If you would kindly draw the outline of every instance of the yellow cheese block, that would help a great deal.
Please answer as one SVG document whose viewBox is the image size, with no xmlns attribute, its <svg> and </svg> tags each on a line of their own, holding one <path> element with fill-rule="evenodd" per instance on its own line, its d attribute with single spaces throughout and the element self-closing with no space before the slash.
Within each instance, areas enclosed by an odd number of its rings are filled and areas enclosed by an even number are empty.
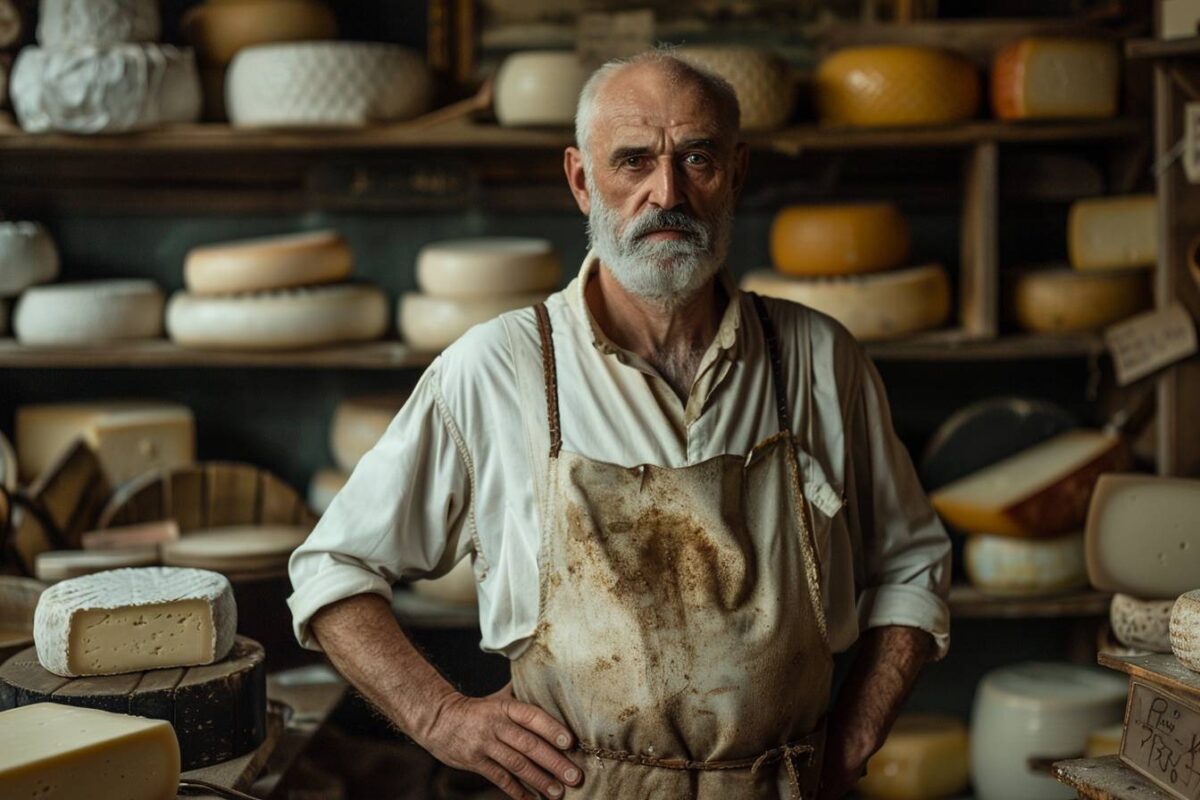
<svg viewBox="0 0 1200 800">
<path fill-rule="evenodd" d="M 969 779 L 969 737 L 965 725 L 957 719 L 935 715 L 905 714 L 898 718 L 883 746 L 868 762 L 866 776 L 858 782 L 857 788 L 865 797 L 881 800 L 933 800 L 958 794 L 966 790 Z"/>
<path fill-rule="evenodd" d="M 971 583 L 982 592 L 989 595 L 1034 597 L 1054 594 L 1086 586 L 1088 582 L 1082 531 L 1065 536 L 1046 539 L 1027 539 L 979 534 L 968 537 L 964 552 L 966 570 Z"/>
<path fill-rule="evenodd" d="M 1071 206 L 1068 219 L 1068 247 L 1070 262 L 1077 270 L 1099 270 L 1154 266 L 1158 257 L 1157 207 L 1155 195 L 1130 195 L 1079 200 Z"/>
<path fill-rule="evenodd" d="M 992 63 L 992 103 L 995 115 L 1002 119 L 1108 118 L 1117 114 L 1119 59 L 1115 43 L 1110 41 L 1063 37 L 1026 37 L 999 50 Z"/>
<path fill-rule="evenodd" d="M 1081 272 L 1065 267 L 1021 271 L 1013 276 L 1008 287 L 1008 304 L 1011 316 L 1020 328 L 1033 332 L 1062 333 L 1093 330 L 1112 324 L 1150 308 L 1153 302 L 1150 274 L 1144 270 L 1120 270 L 1093 272 Z"/>
<path fill-rule="evenodd" d="M 349 279 L 353 268 L 353 254 L 346 240 L 337 231 L 327 230 L 314 232 L 220 243 L 193 248 L 187 255 L 184 267 L 184 282 L 192 295 L 207 295 L 267 291 L 338 282 Z"/>
<path fill-rule="evenodd" d="M 326 4 L 317 0 L 254 0 L 254 2 L 209 2 L 194 6 L 184 15 L 181 25 L 181 34 L 195 48 L 198 58 L 205 64 L 227 65 L 242 48 L 265 43 L 333 39 L 337 38 L 337 23 L 334 14 Z"/>
<path fill-rule="evenodd" d="M 894 127 L 938 125 L 959 121 L 976 115 L 980 101 L 980 82 L 976 69 L 966 58 L 944 50 L 918 46 L 884 45 L 841 49 L 823 60 L 818 68 L 815 79 L 816 103 L 821 122 L 826 124 L 865 127 Z"/>
<path fill-rule="evenodd" d="M 850 275 L 899 267 L 907 262 L 910 251 L 910 233 L 907 221 L 895 205 L 888 203 L 816 206 L 791 206 L 781 209 L 774 218 L 770 234 L 770 247 L 773 264 L 780 273 L 801 277 Z"/>
<path fill-rule="evenodd" d="M 796 90 L 788 64 L 780 57 L 768 51 L 750 47 L 711 47 L 689 46 L 680 48 L 673 53 L 685 61 L 717 75 L 730 83 L 736 93 L 740 109 L 740 126 L 743 131 L 766 130 L 781 127 L 790 119 L 796 104 Z"/>
<path fill-rule="evenodd" d="M 1090 759 L 1113 755 L 1118 755 L 1125 725 L 1121 722 L 1096 730 L 1089 734 L 1086 745 L 1085 757 Z"/>
</svg>

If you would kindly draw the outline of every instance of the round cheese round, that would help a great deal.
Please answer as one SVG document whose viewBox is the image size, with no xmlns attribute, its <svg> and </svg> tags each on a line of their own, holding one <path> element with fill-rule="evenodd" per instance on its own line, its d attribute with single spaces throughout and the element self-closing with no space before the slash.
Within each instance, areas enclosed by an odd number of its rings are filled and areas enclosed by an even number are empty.
<svg viewBox="0 0 1200 800">
<path fill-rule="evenodd" d="M 26 647 L 33 642 L 34 615 L 38 600 L 46 588 L 44 583 L 28 578 L 4 575 L 0 575 L 0 663 L 19 649 Z"/>
<path fill-rule="evenodd" d="M 460 561 L 445 575 L 437 578 L 412 581 L 411 587 L 415 594 L 434 600 L 459 605 L 472 606 L 477 604 L 476 581 L 471 558 L 465 558 Z"/>
<path fill-rule="evenodd" d="M 506 312 L 536 304 L 544 300 L 547 294 L 541 293 L 510 295 L 498 295 L 490 298 L 472 299 L 459 299 L 435 297 L 415 292 L 402 294 L 398 306 L 398 325 L 402 338 L 415 348 L 423 350 L 439 350 L 447 347 L 471 328 Z"/>
<path fill-rule="evenodd" d="M 796 106 L 797 93 L 789 65 L 779 56 L 766 50 L 749 47 L 686 46 L 675 50 L 672 54 L 689 63 L 723 78 L 734 88 L 740 108 L 740 128 L 745 131 L 768 130 L 781 127 L 789 121 Z"/>
<path fill-rule="evenodd" d="M 373 122 L 407 120 L 427 111 L 432 97 L 432 77 L 424 59 L 413 50 L 390 44 L 351 42 L 310 42 L 259 45 L 241 50 L 231 62 L 226 80 L 226 109 L 232 124 L 239 126 L 363 126 Z"/>
<path fill-rule="evenodd" d="M 500 124 L 506 126 L 568 126 L 573 124 L 579 95 L 590 73 L 574 51 L 526 51 L 512 54 L 505 59 L 496 76 L 494 94 L 494 110 Z"/>
<path fill-rule="evenodd" d="M 338 405 L 333 417 L 330 436 L 331 450 L 340 469 L 346 473 L 352 472 L 360 460 L 380 439 L 408 398 L 408 394 L 379 394 L 345 399 Z"/>
<path fill-rule="evenodd" d="M 16 306 L 13 325 L 17 338 L 22 344 L 83 346 L 98 345 L 121 340 L 154 339 L 162 336 L 164 297 L 158 286 L 147 280 L 111 280 L 80 283 L 56 284 L 31 288 L 22 294 Z"/>
<path fill-rule="evenodd" d="M 1002 596 L 1039 596 L 1053 594 L 1086 586 L 1087 580 L 1083 532 L 1050 539 L 1029 539 L 981 534 L 967 537 L 964 555 L 967 574 L 972 584 L 986 594 Z"/>
<path fill-rule="evenodd" d="M 353 284 L 224 296 L 198 296 L 182 291 L 174 294 L 167 307 L 166 322 L 171 339 L 183 347 L 241 350 L 283 350 L 321 347 L 345 342 L 368 341 L 380 338 L 388 328 L 388 302 L 383 292 L 372 286 Z"/>
<path fill-rule="evenodd" d="M 896 721 L 884 744 L 869 760 L 865 777 L 859 780 L 857 788 L 865 797 L 881 800 L 923 800 L 953 796 L 962 793 L 969 784 L 969 740 L 966 725 L 953 717 L 919 714 L 902 714 Z"/>
<path fill-rule="evenodd" d="M 1144 270 L 1120 270 L 1096 272 L 1082 272 L 1064 267 L 1023 270 L 1012 276 L 1008 286 L 1008 304 L 1012 318 L 1022 330 L 1043 333 L 1064 333 L 1093 330 L 1107 326 L 1150 308 L 1153 302 L 1150 274 Z"/>
<path fill-rule="evenodd" d="M 1158 653 L 1171 653 L 1171 645 L 1169 629 L 1172 610 L 1176 600 L 1142 600 L 1125 594 L 1115 593 L 1110 606 L 1110 622 L 1113 634 L 1118 641 L 1127 647 Z"/>
<path fill-rule="evenodd" d="M 39 43 L 45 47 L 63 49 L 81 46 L 108 46 L 128 43 L 155 42 L 160 38 L 161 24 L 158 0 L 41 0 L 39 7 L 39 19 L 36 34 Z"/>
<path fill-rule="evenodd" d="M 188 10 L 181 23 L 181 34 L 195 49 L 198 57 L 204 64 L 227 65 L 241 49 L 269 43 L 337 39 L 337 21 L 330 7 L 318 0 L 254 0 L 240 3 L 201 3 Z"/>
<path fill-rule="evenodd" d="M 742 289 L 799 303 L 831 316 L 846 327 L 858 340 L 867 341 L 896 339 L 944 325 L 950 317 L 951 305 L 949 282 L 944 270 L 938 264 L 874 274 L 841 278 L 792 278 L 767 270 L 752 271 L 742 280 Z"/>
<path fill-rule="evenodd" d="M 310 508 L 319 515 L 324 514 L 337 494 L 344 486 L 349 477 L 347 473 L 332 469 L 323 469 L 317 471 L 312 477 L 309 484 L 307 500 Z"/>
<path fill-rule="evenodd" d="M 1095 39 L 1063 37 L 1026 37 L 1001 48 L 994 57 L 991 74 L 991 98 L 995 116 L 1002 120 L 1112 117 L 1117 113 L 1120 59 L 1114 42 Z"/>
<path fill-rule="evenodd" d="M 35 561 L 35 574 L 39 580 L 50 583 L 114 569 L 151 566 L 159 563 L 158 547 L 150 545 L 99 551 L 75 550 L 48 551 L 37 554 Z"/>
<path fill-rule="evenodd" d="M 906 219 L 895 205 L 888 203 L 817 206 L 791 206 L 781 209 L 774 218 L 770 233 L 770 251 L 775 268 L 781 273 L 798 277 L 843 276 L 895 268 L 906 264 L 910 251 L 910 232 Z"/>
<path fill-rule="evenodd" d="M 305 526 L 228 526 L 187 532 L 178 540 L 160 545 L 162 563 L 169 566 L 188 567 L 233 573 L 263 572 L 285 568 L 292 552 L 307 538 L 310 528 Z"/>
<path fill-rule="evenodd" d="M 53 240 L 41 225 L 35 222 L 0 222 L 0 297 L 12 297 L 34 285 L 50 282 L 58 276 L 60 263 L 58 251 Z"/>
<path fill-rule="evenodd" d="M 974 116 L 980 103 L 980 84 L 976 69 L 967 59 L 947 51 L 927 47 L 895 45 L 844 48 L 820 62 L 815 78 L 815 99 L 820 119 L 823 124 L 871 127 L 929 126 L 955 122 Z"/>
<path fill-rule="evenodd" d="M 416 268 L 418 285 L 426 294 L 448 298 L 480 299 L 502 294 L 513 294 L 551 291 L 558 286 L 561 275 L 560 258 L 549 241 L 541 239 L 510 237 L 481 237 L 437 242 L 423 246 L 418 254 Z"/>
<path fill-rule="evenodd" d="M 353 267 L 353 255 L 345 239 L 335 231 L 316 232 L 222 243 L 194 248 L 187 255 L 184 267 L 184 280 L 189 291 L 195 295 L 207 295 L 274 290 L 345 281 L 350 277 Z"/>
<path fill-rule="evenodd" d="M 1173 607 L 1169 624 L 1169 636 L 1173 653 L 1183 665 L 1194 671 L 1200 672 L 1200 589 L 1184 593 L 1176 601 Z"/>
<path fill-rule="evenodd" d="M 1157 204 L 1155 196 L 1150 194 L 1093 198 L 1077 201 L 1071 206 L 1068 217 L 1068 251 L 1071 264 L 1076 270 L 1104 270 L 1140 267 L 1145 268 L 1153 267 L 1158 258 L 1157 225 Z"/>
</svg>

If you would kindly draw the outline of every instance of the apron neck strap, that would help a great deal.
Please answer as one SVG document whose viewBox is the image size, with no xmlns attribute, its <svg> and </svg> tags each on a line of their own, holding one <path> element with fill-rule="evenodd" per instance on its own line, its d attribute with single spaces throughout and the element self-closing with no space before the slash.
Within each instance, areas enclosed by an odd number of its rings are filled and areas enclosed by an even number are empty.
<svg viewBox="0 0 1200 800">
<path fill-rule="evenodd" d="M 558 400 L 555 354 L 552 337 L 552 327 L 548 311 L 544 303 L 540 303 L 535 306 L 543 361 L 543 371 L 547 408 L 547 418 L 549 430 L 549 454 L 552 459 L 559 455 L 562 445 Z"/>
<path fill-rule="evenodd" d="M 747 293 L 751 298 L 763 332 L 768 353 L 776 402 L 776 410 L 780 432 L 791 431 L 790 415 L 785 384 L 783 378 L 782 360 L 780 347 L 775 326 L 768 314 L 762 297 L 755 293 Z"/>
</svg>

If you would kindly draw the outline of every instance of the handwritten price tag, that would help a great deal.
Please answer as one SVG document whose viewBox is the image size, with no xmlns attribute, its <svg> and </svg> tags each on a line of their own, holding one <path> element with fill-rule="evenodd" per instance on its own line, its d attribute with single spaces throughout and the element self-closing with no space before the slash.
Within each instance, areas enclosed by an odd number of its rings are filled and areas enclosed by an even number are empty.
<svg viewBox="0 0 1200 800">
<path fill-rule="evenodd" d="M 1180 800 L 1200 800 L 1200 707 L 1164 691 L 1133 680 L 1131 684 L 1125 731 L 1119 755 L 1122 761 Z"/>
<path fill-rule="evenodd" d="M 1105 339 L 1113 360 L 1118 384 L 1124 386 L 1197 352 L 1197 335 L 1191 315 L 1182 305 L 1174 304 L 1164 309 L 1146 313 L 1110 327 L 1105 332 Z"/>
</svg>

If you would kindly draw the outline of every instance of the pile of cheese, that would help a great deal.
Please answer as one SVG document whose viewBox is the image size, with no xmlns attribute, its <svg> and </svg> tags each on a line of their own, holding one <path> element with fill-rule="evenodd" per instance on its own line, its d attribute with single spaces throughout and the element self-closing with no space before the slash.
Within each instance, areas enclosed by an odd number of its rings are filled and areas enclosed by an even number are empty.
<svg viewBox="0 0 1200 800">
<path fill-rule="evenodd" d="M 742 280 L 743 289 L 798 302 L 834 317 L 862 341 L 897 339 L 944 325 L 951 315 L 950 283 L 941 265 L 908 266 L 912 239 L 907 220 L 895 205 L 888 203 L 785 207 L 775 216 L 770 233 L 770 248 L 775 270 L 754 270 Z"/>
</svg>

